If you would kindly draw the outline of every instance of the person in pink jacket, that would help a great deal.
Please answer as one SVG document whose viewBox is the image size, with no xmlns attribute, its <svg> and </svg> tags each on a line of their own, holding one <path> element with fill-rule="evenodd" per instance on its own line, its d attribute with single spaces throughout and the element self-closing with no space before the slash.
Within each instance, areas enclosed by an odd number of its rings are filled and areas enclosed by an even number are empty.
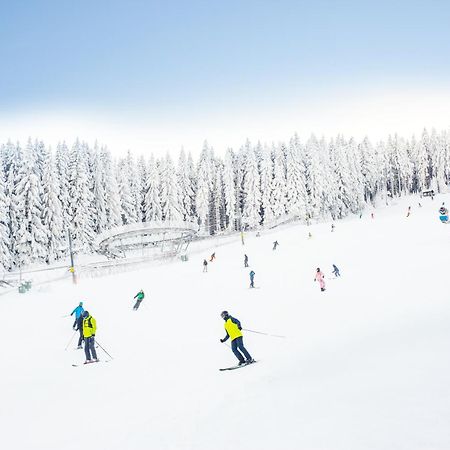
<svg viewBox="0 0 450 450">
<path fill-rule="evenodd" d="M 314 281 L 318 281 L 322 292 L 326 290 L 325 289 L 324 275 L 321 271 L 320 268 L 317 268 Z"/>
</svg>

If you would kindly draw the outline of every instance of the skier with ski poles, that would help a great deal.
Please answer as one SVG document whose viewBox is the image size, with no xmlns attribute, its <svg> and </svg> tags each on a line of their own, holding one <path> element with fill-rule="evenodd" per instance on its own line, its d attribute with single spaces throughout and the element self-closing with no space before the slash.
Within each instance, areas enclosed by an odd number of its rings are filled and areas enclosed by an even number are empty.
<svg viewBox="0 0 450 450">
<path fill-rule="evenodd" d="M 134 306 L 133 305 L 133 310 L 136 311 L 137 311 L 140 305 L 140 304 L 144 298 L 144 293 L 142 289 L 134 296 L 134 299 L 136 299 L 136 302 Z"/>
<path fill-rule="evenodd" d="M 211 256 L 210 258 L 210 262 L 213 262 L 216 257 L 215 255 L 215 251 Z"/>
<path fill-rule="evenodd" d="M 82 342 L 84 341 L 83 330 L 83 315 L 82 315 L 77 319 L 76 324 L 76 331 L 79 331 L 79 336 L 77 349 L 81 349 L 82 347 Z"/>
<path fill-rule="evenodd" d="M 325 286 L 324 275 L 321 271 L 320 268 L 317 268 L 314 280 L 319 282 L 320 288 L 322 292 L 325 291 Z"/>
<path fill-rule="evenodd" d="M 206 259 L 204 259 L 203 264 L 203 271 L 204 273 L 208 271 L 208 263 Z"/>
<path fill-rule="evenodd" d="M 254 281 L 255 273 L 252 269 L 249 274 L 250 278 L 250 288 L 254 288 L 255 287 L 254 285 Z"/>
<path fill-rule="evenodd" d="M 273 243 L 273 250 L 277 250 L 276 249 L 279 244 L 277 240 Z"/>
<path fill-rule="evenodd" d="M 86 360 L 84 364 L 86 364 L 99 361 L 96 354 L 95 345 L 95 335 L 97 327 L 96 324 L 96 320 L 90 315 L 88 311 L 83 311 L 83 334 L 85 341 L 85 350 Z"/>
<path fill-rule="evenodd" d="M 226 331 L 226 335 L 224 339 L 220 339 L 220 342 L 224 343 L 231 337 L 231 348 L 233 352 L 239 361 L 239 366 L 241 365 L 253 363 L 254 361 L 250 354 L 245 348 L 243 342 L 242 328 L 239 320 L 229 315 L 228 311 L 222 311 L 221 316 L 225 322 L 224 326 Z"/>
<path fill-rule="evenodd" d="M 82 314 L 84 310 L 83 306 L 83 302 L 80 302 L 78 306 L 74 309 L 70 315 L 71 317 L 74 313 L 75 315 L 75 319 L 72 327 L 75 331 L 76 328 L 77 320 Z"/>
</svg>

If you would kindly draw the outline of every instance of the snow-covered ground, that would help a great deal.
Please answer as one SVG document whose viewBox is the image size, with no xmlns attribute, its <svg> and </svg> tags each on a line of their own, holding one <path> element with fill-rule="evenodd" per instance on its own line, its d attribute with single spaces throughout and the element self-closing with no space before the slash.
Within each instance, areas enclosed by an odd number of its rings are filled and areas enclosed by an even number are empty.
<svg viewBox="0 0 450 450">
<path fill-rule="evenodd" d="M 209 273 L 202 273 L 202 260 L 215 249 L 192 255 L 188 262 L 177 262 L 110 277 L 83 280 L 75 287 L 67 280 L 22 294 L 15 293 L 0 297 L 2 324 L 0 435 L 1 447 L 8 450 L 64 450 L 86 448 L 101 450 L 167 449 L 196 450 L 276 450 L 383 450 L 450 449 L 450 300 L 448 292 L 450 257 L 450 227 L 439 223 L 437 210 L 442 200 L 450 201 L 450 196 L 439 196 L 433 200 L 412 197 L 360 219 L 354 217 L 336 223 L 335 232 L 330 233 L 330 224 L 284 227 L 258 237 L 249 234 L 243 247 L 238 236 L 233 244 L 216 248 L 217 261 L 209 265 Z M 67 351 L 63 350 L 72 335 L 72 318 L 65 317 L 81 300 L 98 322 L 97 340 L 115 358 L 111 363 L 99 348 L 103 363 L 71 367 L 84 361 L 84 351 L 74 350 L 75 340 Z M 217 369 L 232 365 L 237 361 L 229 348 L 218 340 L 225 335 L 220 313 L 224 308 L 241 320 L 244 328 L 285 336 L 280 338 L 245 332 L 244 342 L 258 364 L 223 373 Z M 247 254 L 259 289 L 249 290 L 248 270 L 243 267 L 243 252 Z M 326 273 L 327 291 L 322 293 L 313 279 L 316 266 Z M 132 298 L 141 287 L 147 294 L 138 312 L 132 312 Z M 342 278 L 335 280 L 330 273 L 333 262 L 341 269 Z M 272 251 L 272 241 L 279 240 L 279 249 Z M 412 215 L 406 219 L 407 206 L 412 205 Z"/>
</svg>

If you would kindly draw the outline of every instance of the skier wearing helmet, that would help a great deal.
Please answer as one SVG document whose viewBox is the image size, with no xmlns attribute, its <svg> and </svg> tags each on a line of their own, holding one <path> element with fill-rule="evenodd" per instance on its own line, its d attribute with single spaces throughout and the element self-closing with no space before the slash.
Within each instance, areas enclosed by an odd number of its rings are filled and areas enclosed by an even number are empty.
<svg viewBox="0 0 450 450">
<path fill-rule="evenodd" d="M 96 320 L 90 315 L 88 311 L 83 311 L 83 334 L 85 341 L 85 349 L 86 360 L 84 364 L 87 364 L 93 362 L 98 362 L 98 360 L 95 348 Z M 91 353 L 93 359 L 91 359 Z"/>
<path fill-rule="evenodd" d="M 241 324 L 239 320 L 229 315 L 228 311 L 222 311 L 221 316 L 225 322 L 225 326 L 226 334 L 225 338 L 219 340 L 223 343 L 229 339 L 227 338 L 231 338 L 231 348 L 233 352 L 239 361 L 239 365 L 249 364 L 255 362 L 251 356 L 244 346 L 243 341 L 242 329 Z"/>
</svg>

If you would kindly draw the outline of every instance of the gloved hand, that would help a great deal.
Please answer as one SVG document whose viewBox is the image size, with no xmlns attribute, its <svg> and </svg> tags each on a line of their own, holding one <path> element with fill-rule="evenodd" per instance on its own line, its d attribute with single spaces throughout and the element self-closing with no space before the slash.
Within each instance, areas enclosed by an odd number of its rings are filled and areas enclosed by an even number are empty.
<svg viewBox="0 0 450 450">
<path fill-rule="evenodd" d="M 223 343 L 226 341 L 224 339 L 220 339 L 220 342 Z"/>
<path fill-rule="evenodd" d="M 241 330 L 242 330 L 242 327 L 239 326 L 238 329 Z"/>
<path fill-rule="evenodd" d="M 95 334 L 92 334 L 91 337 L 95 337 Z"/>
</svg>

